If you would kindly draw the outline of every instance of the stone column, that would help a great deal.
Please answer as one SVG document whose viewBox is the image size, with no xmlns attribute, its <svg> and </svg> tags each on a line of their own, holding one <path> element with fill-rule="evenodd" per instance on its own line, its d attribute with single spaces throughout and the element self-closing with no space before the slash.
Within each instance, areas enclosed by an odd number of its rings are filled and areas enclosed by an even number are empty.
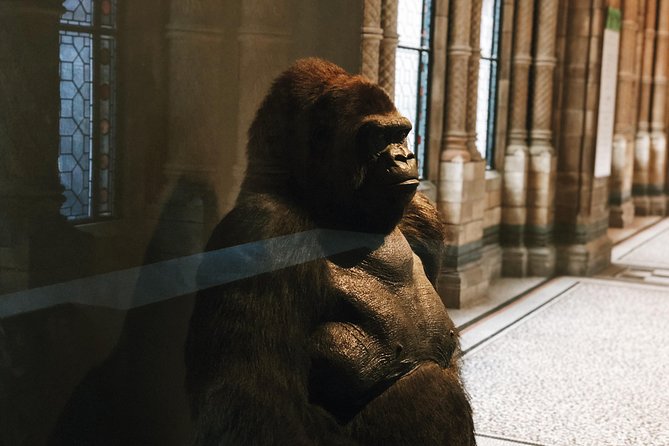
<svg viewBox="0 0 669 446">
<path fill-rule="evenodd" d="M 528 137 L 527 124 L 530 67 L 532 60 L 531 56 L 533 28 L 533 2 L 529 0 L 517 0 L 515 10 L 515 26 L 512 65 L 509 128 L 503 168 L 502 215 L 501 241 L 503 246 L 503 260 L 502 271 L 503 275 L 521 277 L 527 274 L 528 251 L 524 244 L 524 233 L 527 222 L 527 189 L 529 156 L 527 141 Z"/>
<path fill-rule="evenodd" d="M 221 170 L 231 168 L 229 160 L 224 164 L 225 141 L 220 122 L 227 117 L 223 103 L 220 83 L 225 67 L 220 55 L 223 51 L 222 5 L 200 0 L 183 1 L 173 0 L 170 5 L 169 20 L 165 28 L 168 55 L 167 68 L 168 89 L 167 112 L 167 160 L 162 169 L 167 181 L 156 204 L 152 209 L 153 218 L 152 239 L 145 257 L 150 261 L 158 261 L 194 253 L 201 252 L 221 213 L 220 207 L 227 197 L 228 190 L 220 190 Z"/>
<path fill-rule="evenodd" d="M 381 22 L 382 0 L 364 0 L 363 13 L 363 22 L 361 44 L 362 57 L 361 60 L 361 74 L 374 82 L 378 82 L 380 45 L 383 35 L 383 30 L 381 27 Z"/>
<path fill-rule="evenodd" d="M 447 50 L 448 62 L 447 70 L 446 103 L 446 110 L 444 118 L 444 136 L 441 143 L 441 162 L 448 161 L 458 157 L 461 161 L 469 161 L 471 157 L 467 145 L 466 117 L 468 93 L 468 66 L 471 53 L 470 41 L 471 19 L 471 7 L 468 2 L 460 1 L 452 1 L 450 5 L 450 18 L 449 41 Z"/>
<path fill-rule="evenodd" d="M 439 284 L 439 292 L 446 305 L 452 308 L 459 308 L 486 294 L 488 281 L 481 264 L 481 253 L 483 230 L 483 213 L 485 209 L 485 162 L 479 159 L 473 158 L 468 143 L 469 136 L 467 122 L 470 94 L 469 69 L 472 22 L 480 19 L 472 17 L 472 5 L 469 1 L 450 1 L 449 40 L 447 51 L 447 85 L 444 97 L 446 106 L 444 118 L 444 132 L 441 145 L 440 167 L 438 189 L 438 208 L 446 223 L 447 239 L 446 253 L 443 261 L 444 269 Z"/>
<path fill-rule="evenodd" d="M 630 225 L 634 216 L 634 206 L 631 195 L 634 159 L 634 143 L 637 99 L 636 94 L 636 65 L 638 4 L 638 0 L 625 0 L 623 6 L 623 17 L 621 29 L 615 124 L 614 130 L 609 199 L 610 206 L 609 226 L 614 227 L 624 227 Z"/>
<path fill-rule="evenodd" d="M 391 98 L 394 98 L 395 75 L 395 58 L 398 41 L 397 24 L 398 4 L 398 0 L 384 0 L 382 7 L 381 21 L 383 32 L 383 38 L 380 43 L 379 66 L 379 85 L 384 88 Z"/>
<path fill-rule="evenodd" d="M 546 0 L 538 3 L 537 18 L 537 27 L 533 70 L 534 78 L 532 94 L 532 107 L 530 141 L 529 151 L 530 155 L 527 194 L 527 225 L 525 235 L 529 255 L 528 264 L 528 274 L 534 276 L 551 276 L 555 269 L 555 251 L 552 238 L 554 219 L 554 203 L 556 172 L 557 164 L 552 139 L 554 69 L 556 65 L 556 46 L 558 11 L 558 0 Z"/>
<path fill-rule="evenodd" d="M 667 207 L 667 199 L 664 193 L 666 176 L 667 152 L 667 141 L 665 123 L 665 108 L 667 97 L 667 62 L 669 58 L 669 0 L 658 0 L 657 21 L 657 26 L 652 89 L 652 96 L 650 134 L 650 158 L 648 191 L 650 198 L 650 212 L 654 215 L 666 215 Z"/>
<path fill-rule="evenodd" d="M 292 58 L 293 43 L 292 39 L 293 25 L 291 19 L 295 11 L 293 0 L 280 0 L 272 2 L 272 8 L 267 7 L 267 3 L 261 0 L 242 1 L 240 25 L 238 33 L 239 49 L 239 103 L 237 115 L 238 130 L 237 153 L 234 171 L 234 183 L 237 187 L 229 196 L 228 208 L 233 204 L 246 171 L 246 153 L 247 133 L 257 110 L 275 77 L 288 67 Z"/>
<path fill-rule="evenodd" d="M 439 175 L 441 144 L 445 129 L 445 99 L 444 92 L 446 88 L 447 72 L 447 45 L 449 26 L 449 0 L 434 0 L 433 5 L 434 10 L 433 23 L 432 54 L 432 67 L 430 103 L 430 108 L 428 128 L 430 129 L 427 159 L 435 161 L 427 164 L 427 178 L 432 181 L 436 181 Z"/>
<path fill-rule="evenodd" d="M 651 211 L 650 200 L 648 195 L 649 191 L 650 153 L 650 110 L 652 86 L 656 15 L 656 8 L 657 0 L 646 0 L 645 9 L 643 40 L 643 49 L 641 65 L 641 74 L 639 98 L 638 125 L 635 144 L 633 191 L 635 211 L 638 215 L 649 215 Z"/>
<path fill-rule="evenodd" d="M 0 0 L 0 293 L 17 290 L 63 280 L 85 274 L 91 262 L 85 258 L 90 246 L 85 243 L 84 236 L 60 215 L 63 188 L 60 183 L 58 167 L 59 147 L 59 39 L 58 24 L 62 10 L 62 1 L 25 0 L 20 2 Z"/>
<path fill-rule="evenodd" d="M 90 241 L 59 213 L 64 199 L 58 171 L 60 97 L 59 92 L 59 18 L 64 11 L 61 0 L 28 0 L 14 1 L 0 0 L 0 295 L 64 281 L 90 273 Z M 0 368 L 0 427 L 0 444 L 45 444 L 69 395 L 70 378 L 79 372 L 78 365 L 69 362 L 76 357 L 81 344 L 69 336 L 77 325 L 76 318 L 71 316 L 71 307 L 59 306 L 48 310 L 22 314 L 0 321 L 3 359 Z M 83 309 L 78 308 L 77 318 L 81 318 Z"/>
<path fill-rule="evenodd" d="M 606 234 L 608 226 L 608 177 L 594 178 L 595 140 L 600 81 L 601 51 L 606 9 L 600 0 L 568 0 L 568 25 L 566 40 L 564 87 L 560 144 L 558 151 L 558 173 L 555 206 L 557 261 L 557 272 L 572 275 L 590 275 L 609 264 L 611 243 Z"/>
</svg>

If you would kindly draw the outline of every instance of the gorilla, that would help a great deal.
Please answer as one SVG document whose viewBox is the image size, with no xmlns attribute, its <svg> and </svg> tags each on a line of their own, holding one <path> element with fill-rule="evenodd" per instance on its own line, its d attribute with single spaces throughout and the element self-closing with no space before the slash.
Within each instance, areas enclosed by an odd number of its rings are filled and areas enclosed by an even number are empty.
<svg viewBox="0 0 669 446">
<path fill-rule="evenodd" d="M 350 74 L 330 62 L 312 58 L 298 61 L 274 81 L 249 130 L 247 171 L 235 206 L 215 228 L 206 249 L 210 251 L 239 246 L 263 246 L 240 260 L 240 269 L 259 261 L 271 266 L 255 274 L 198 292 L 186 343 L 187 386 L 194 423 L 195 445 L 433 445 L 470 446 L 475 444 L 471 409 L 459 375 L 459 346 L 457 332 L 434 286 L 438 276 L 444 232 L 435 208 L 418 192 L 417 161 L 406 142 L 412 124 L 398 112 L 384 90 L 360 76 Z M 314 242 L 323 254 L 306 258 L 299 253 L 313 248 Z M 309 247 L 299 242 L 303 234 L 317 234 Z M 204 261 L 200 271 L 216 271 L 216 264 Z"/>
</svg>

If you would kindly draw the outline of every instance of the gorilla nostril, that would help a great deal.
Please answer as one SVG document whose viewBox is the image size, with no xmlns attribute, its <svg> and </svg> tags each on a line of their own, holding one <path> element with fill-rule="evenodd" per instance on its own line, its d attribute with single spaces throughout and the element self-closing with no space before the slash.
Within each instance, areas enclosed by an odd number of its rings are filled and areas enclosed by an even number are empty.
<svg viewBox="0 0 669 446">
<path fill-rule="evenodd" d="M 410 151 L 403 147 L 397 147 L 393 150 L 392 151 L 393 159 L 398 162 L 402 162 L 406 163 L 410 160 L 414 158 L 414 154 Z"/>
</svg>

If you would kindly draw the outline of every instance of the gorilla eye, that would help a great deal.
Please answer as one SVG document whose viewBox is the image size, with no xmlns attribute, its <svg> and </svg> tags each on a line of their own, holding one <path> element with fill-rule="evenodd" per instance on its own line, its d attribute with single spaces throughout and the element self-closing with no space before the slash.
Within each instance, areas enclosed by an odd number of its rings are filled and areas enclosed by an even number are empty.
<svg viewBox="0 0 669 446">
<path fill-rule="evenodd" d="M 366 147 L 367 152 L 372 155 L 376 155 L 381 152 L 387 147 L 388 143 L 388 138 L 385 131 L 380 128 L 373 128 L 370 132 L 367 140 Z"/>
<path fill-rule="evenodd" d="M 399 131 L 397 135 L 397 139 L 399 142 L 403 142 L 406 138 L 408 136 L 409 130 L 408 130 L 403 129 Z"/>
</svg>

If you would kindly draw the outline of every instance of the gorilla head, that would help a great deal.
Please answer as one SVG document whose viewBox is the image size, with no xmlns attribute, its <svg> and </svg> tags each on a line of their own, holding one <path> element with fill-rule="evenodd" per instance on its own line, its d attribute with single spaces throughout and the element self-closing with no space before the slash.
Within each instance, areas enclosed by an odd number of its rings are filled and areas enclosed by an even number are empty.
<svg viewBox="0 0 669 446">
<path fill-rule="evenodd" d="M 296 63 L 276 80 L 260 108 L 249 131 L 248 159 L 249 163 L 243 190 L 289 195 L 323 227 L 388 233 L 395 227 L 415 193 L 418 185 L 417 164 L 413 154 L 408 148 L 406 138 L 412 124 L 397 111 L 388 95 L 379 87 L 360 76 L 351 75 L 332 63 L 317 59 L 303 59 Z"/>
</svg>

